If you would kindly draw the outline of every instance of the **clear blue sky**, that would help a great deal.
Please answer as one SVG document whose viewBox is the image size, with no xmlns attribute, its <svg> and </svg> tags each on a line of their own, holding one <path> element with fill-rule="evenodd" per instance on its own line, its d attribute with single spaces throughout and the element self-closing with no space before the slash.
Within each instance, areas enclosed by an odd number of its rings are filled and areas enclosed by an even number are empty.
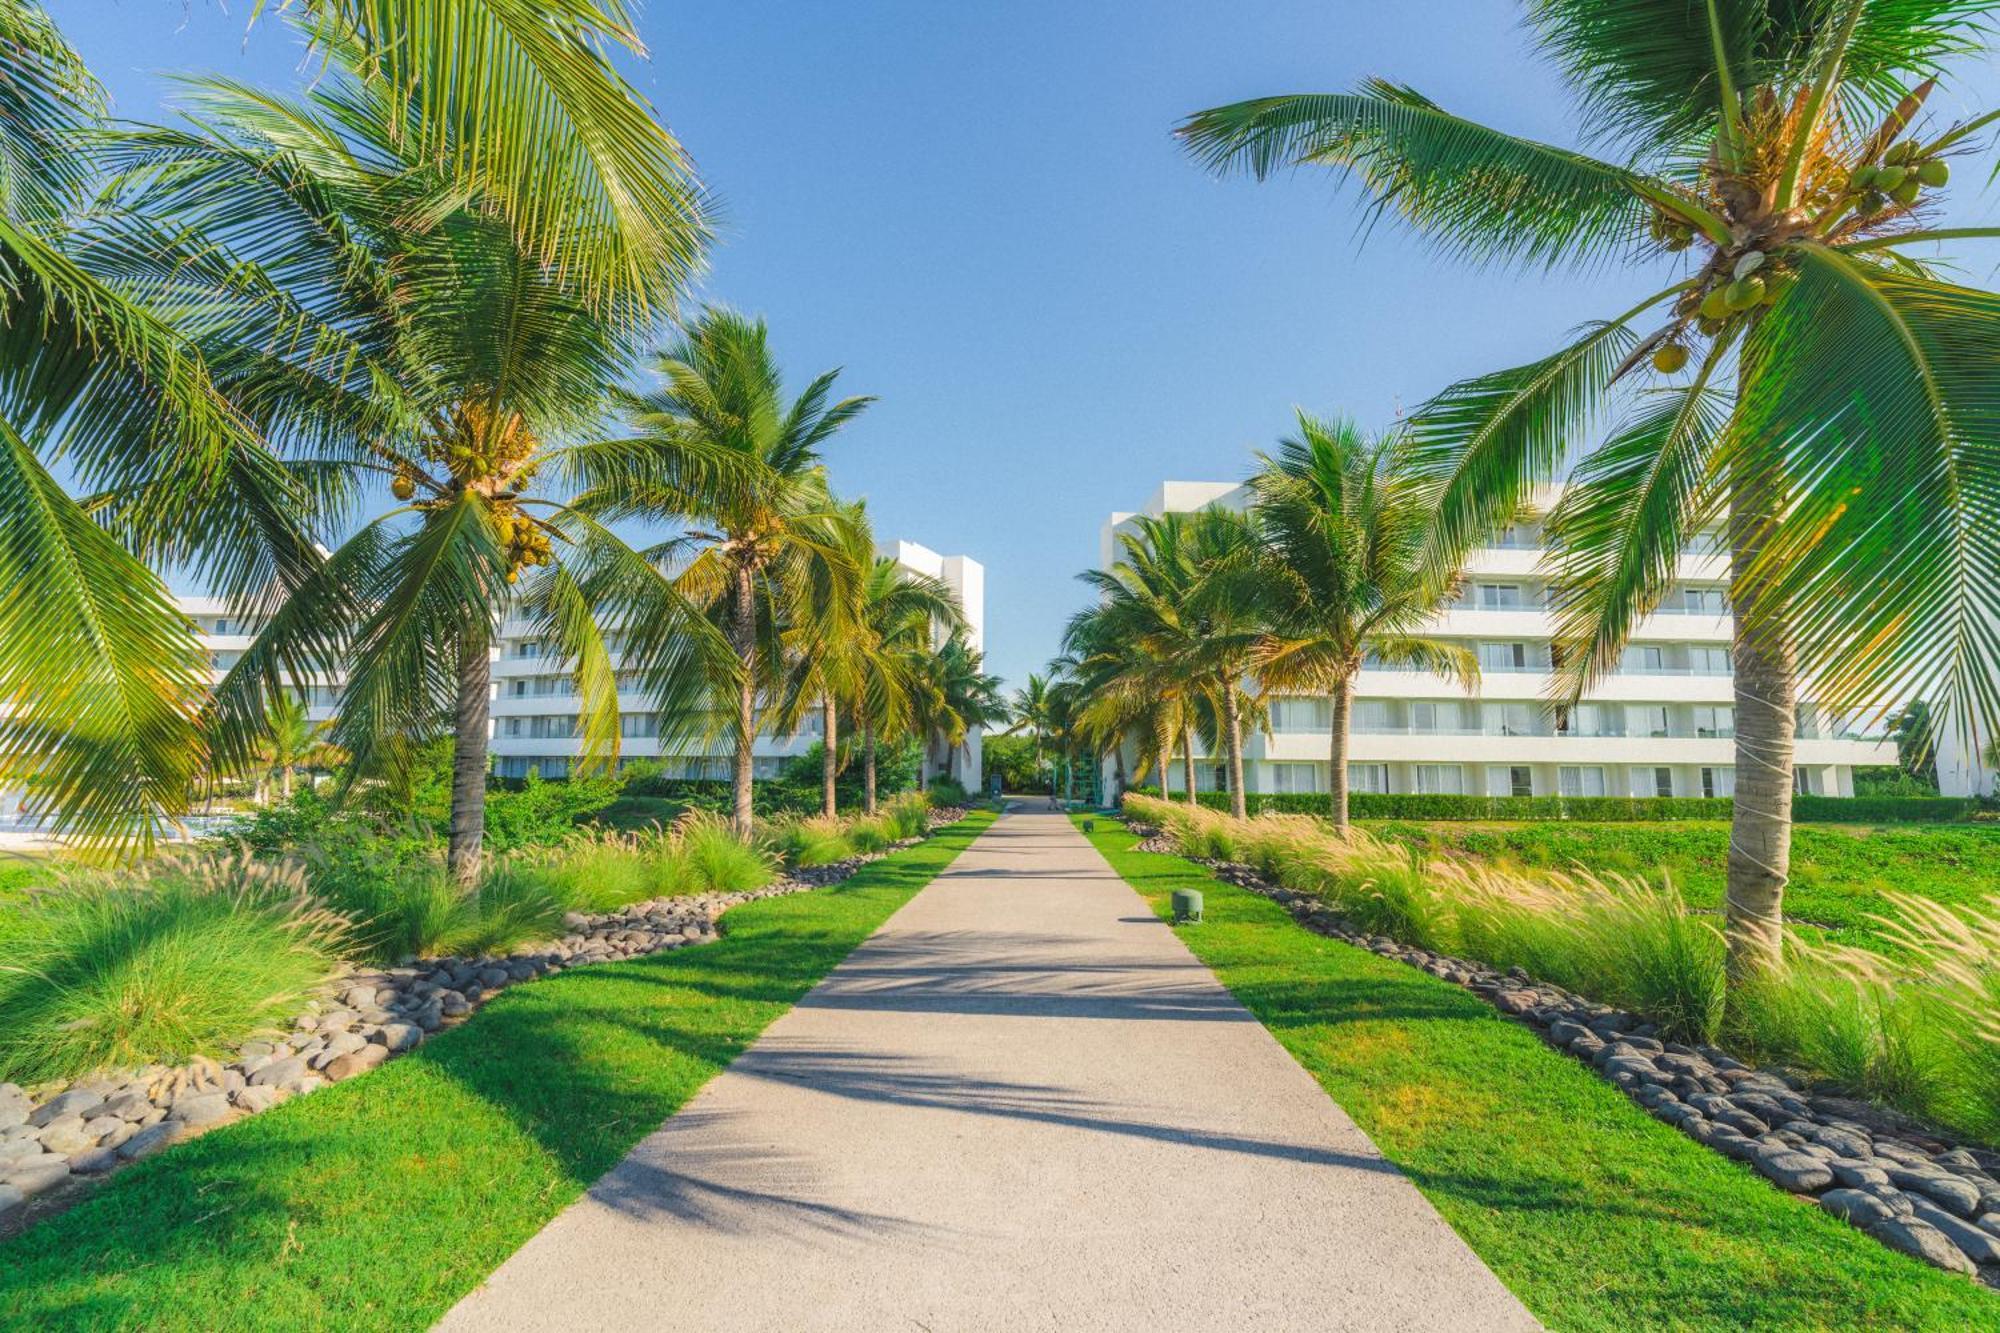
<svg viewBox="0 0 2000 1333">
<path fill-rule="evenodd" d="M 986 563 L 989 664 L 1015 684 L 1054 651 L 1062 623 L 1085 597 L 1072 575 L 1096 560 L 1098 526 L 1110 510 L 1135 508 L 1163 478 L 1234 478 L 1287 429 L 1295 404 L 1381 426 L 1452 379 L 1541 355 L 1565 329 L 1644 295 L 1642 274 L 1486 274 L 1438 259 L 1385 224 L 1362 242 L 1355 212 L 1322 173 L 1266 184 L 1210 180 L 1181 157 L 1168 131 L 1188 111 L 1257 94 L 1342 90 L 1369 73 L 1406 81 L 1452 109 L 1528 135 L 1567 142 L 1573 118 L 1558 82 L 1530 56 L 1515 4 L 1494 0 L 1146 0 L 1012 0 L 1000 5 L 897 0 L 643 0 L 640 23 L 652 56 L 632 74 L 691 150 L 727 214 L 702 295 L 766 315 L 794 380 L 842 364 L 847 391 L 877 393 L 882 401 L 830 451 L 837 486 L 868 497 L 878 529 Z M 158 118 L 164 71 L 210 69 L 279 86 L 300 81 L 292 33 L 268 17 L 244 38 L 249 1 L 49 0 L 52 11 L 130 118 Z M 1960 206 L 1985 215 L 1990 195 Z"/>
</svg>

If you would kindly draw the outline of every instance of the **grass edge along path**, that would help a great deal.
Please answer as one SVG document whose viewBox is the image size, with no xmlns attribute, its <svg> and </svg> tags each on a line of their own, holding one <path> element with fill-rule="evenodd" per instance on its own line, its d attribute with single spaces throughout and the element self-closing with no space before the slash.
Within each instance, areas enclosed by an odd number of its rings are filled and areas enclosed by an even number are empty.
<svg viewBox="0 0 2000 1333">
<path fill-rule="evenodd" d="M 572 971 L 506 991 L 472 1019 L 380 1069 L 206 1135 L 123 1171 L 77 1207 L 0 1246 L 0 1327 L 50 1329 L 419 1328 L 431 1324 L 689 1098 L 950 862 L 995 818 L 978 811 L 916 846 L 869 865 L 839 886 L 741 905 L 722 918 L 723 938 L 710 945 Z"/>
<path fill-rule="evenodd" d="M 1275 902 L 1224 883 L 1179 856 L 1134 851 L 1137 838 L 1120 824 L 1102 819 L 1086 837 L 1163 918 L 1175 887 L 1203 891 L 1206 921 L 1176 933 L 1362 1128 L 1529 1309 L 1552 1329 L 1961 1329 L 2000 1327 L 2000 1295 L 1902 1256 L 1644 1114 L 1616 1089 L 1467 992 L 1412 968 L 1308 931 Z"/>
</svg>

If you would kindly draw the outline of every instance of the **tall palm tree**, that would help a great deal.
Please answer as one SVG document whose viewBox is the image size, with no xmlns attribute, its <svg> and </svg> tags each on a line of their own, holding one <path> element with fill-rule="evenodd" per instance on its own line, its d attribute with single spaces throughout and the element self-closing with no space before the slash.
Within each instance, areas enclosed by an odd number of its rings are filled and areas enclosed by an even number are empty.
<svg viewBox="0 0 2000 1333">
<path fill-rule="evenodd" d="M 664 719 L 701 694 L 730 700 L 726 711 L 709 709 L 705 735 L 728 734 L 733 744 L 734 825 L 746 837 L 752 828 L 753 747 L 760 699 L 778 700 L 784 688 L 784 634 L 808 625 L 816 634 L 849 635 L 860 612 L 858 593 L 869 567 L 866 539 L 856 540 L 855 513 L 829 492 L 819 450 L 873 401 L 869 396 L 831 400 L 838 370 L 824 372 L 788 403 L 764 321 L 710 306 L 655 363 L 665 387 L 625 401 L 626 416 L 637 434 L 630 444 L 642 457 L 692 455 L 726 461 L 734 468 L 704 492 L 671 472 L 650 487 L 643 478 L 625 486 L 606 511 L 617 516 L 686 522 L 690 530 L 652 552 L 679 565 L 675 584 L 717 618 L 735 657 L 726 672 L 709 658 L 685 658 L 687 670 L 658 677 Z"/>
<path fill-rule="evenodd" d="M 627 669 L 662 674 L 689 657 L 727 659 L 720 641 L 667 577 L 598 518 L 633 485 L 707 493 L 742 470 L 727 455 L 674 441 L 593 443 L 615 378 L 653 329 L 660 272 L 634 279 L 622 292 L 584 285 L 596 258 L 552 267 L 507 220 L 502 202 L 459 189 L 449 171 L 414 150 L 444 133 L 424 120 L 424 99 L 399 99 L 352 40 L 328 40 L 330 67 L 307 97 L 291 100 L 215 79 L 189 83 L 190 125 L 135 132 L 121 148 L 121 185 L 135 203 L 203 240 L 158 282 L 183 287 L 182 299 L 232 302 L 242 325 L 209 353 L 218 378 L 267 433 L 296 441 L 289 456 L 329 516 L 353 506 L 365 484 L 387 480 L 396 506 L 368 521 L 296 581 L 216 693 L 213 732 L 222 753 L 253 748 L 269 700 L 295 680 L 346 670 L 335 737 L 363 770 L 385 737 L 430 734 L 443 718 L 455 740 L 448 862 L 461 881 L 477 874 L 483 837 L 491 695 L 490 655 L 500 619 L 513 605 L 577 681 L 586 762 L 609 762 L 619 742 L 616 678 L 607 641 L 612 627 L 624 631 Z"/>
<path fill-rule="evenodd" d="M 91 133 L 104 111 L 103 91 L 34 0 L 0 0 L 0 154 L 10 164 L 0 191 L 0 329 L 0 579 L 12 590 L 0 610 L 0 774 L 26 783 L 59 830 L 121 852 L 148 845 L 161 820 L 186 810 L 195 774 L 242 758 L 259 709 L 240 709 L 235 737 L 209 756 L 198 717 L 208 681 L 197 637 L 147 562 L 176 563 L 238 600 L 310 578 L 317 559 L 305 523 L 315 514 L 315 481 L 267 445 L 264 405 L 218 382 L 209 353 L 216 341 L 260 348 L 312 342 L 307 314 L 273 302 L 215 300 L 270 291 L 254 253 L 245 266 L 207 265 L 219 288 L 189 300 L 203 237 L 187 238 L 130 209 L 90 202 L 100 176 Z M 461 198 L 501 221 L 525 250 L 560 269 L 593 307 L 669 308 L 706 239 L 700 195 L 678 144 L 601 54 L 605 43 L 640 49 L 621 2 L 521 7 L 502 0 L 302 0 L 289 14 L 326 60 L 393 103 L 398 149 L 447 185 L 434 199 Z M 47 461 L 59 448 L 88 496 L 82 505 L 55 480 Z"/>
<path fill-rule="evenodd" d="M 1157 769 L 1163 797 L 1168 795 L 1175 753 L 1184 744 L 1185 798 L 1192 804 L 1197 799 L 1192 741 L 1194 726 L 1193 688 L 1178 659 L 1162 652 L 1158 639 L 1134 636 L 1130 623 L 1142 613 L 1129 604 L 1148 595 L 1132 575 L 1119 576 L 1116 564 L 1112 572 L 1086 571 L 1078 577 L 1099 591 L 1101 602 L 1074 615 L 1064 631 L 1064 653 L 1077 663 L 1075 670 L 1089 701 L 1084 709 L 1093 726 L 1120 736 L 1130 733 L 1140 737 L 1140 758 L 1135 776 L 1143 779 L 1150 764 Z"/>
<path fill-rule="evenodd" d="M 288 799 L 292 794 L 295 775 L 300 768 L 331 768 L 345 761 L 345 753 L 327 740 L 333 729 L 332 722 L 312 720 L 305 699 L 289 692 L 271 700 L 266 711 L 265 734 L 258 756 L 262 774 L 256 784 L 261 794 L 273 778 L 277 780 L 280 796 Z"/>
<path fill-rule="evenodd" d="M 1007 719 L 1007 708 L 1000 694 L 1000 677 L 984 671 L 982 655 L 967 643 L 962 633 L 954 633 L 925 660 L 913 701 L 916 723 L 925 740 L 927 757 L 941 751 L 943 776 L 957 782 L 957 756 L 973 731 L 999 724 Z"/>
<path fill-rule="evenodd" d="M 1176 679 L 1190 705 L 1181 719 L 1190 800 L 1195 795 L 1192 737 L 1198 712 L 1194 701 L 1205 699 L 1211 706 L 1227 763 L 1232 809 L 1239 818 L 1247 813 L 1243 766 L 1244 684 L 1265 627 L 1263 580 L 1258 575 L 1258 543 L 1246 517 L 1224 509 L 1136 517 L 1130 530 L 1120 534 L 1120 556 L 1110 571 L 1091 571 L 1084 576 L 1106 600 L 1105 616 L 1116 632 L 1144 645 L 1165 673 Z"/>
<path fill-rule="evenodd" d="M 1012 735 L 1024 729 L 1029 731 L 1033 741 L 1035 766 L 1038 773 L 1044 758 L 1044 738 L 1050 727 L 1050 677 L 1030 672 L 1025 686 L 1015 690 L 1009 701 L 1012 720 L 1006 734 Z"/>
<path fill-rule="evenodd" d="M 1179 128 L 1188 151 L 1214 170 L 1266 174 L 1301 163 L 1344 170 L 1378 206 L 1449 252 L 1488 262 L 1603 268 L 1627 260 L 1680 262 L 1683 275 L 1545 358 L 1451 386 L 1414 416 L 1410 455 L 1438 502 L 1440 560 L 1517 506 L 1531 485 L 1552 478 L 1633 372 L 1646 365 L 1662 381 L 1580 464 L 1550 526 L 1569 696 L 1615 665 L 1623 639 L 1672 584 L 1682 543 L 1705 523 L 1725 523 L 1731 560 L 1738 761 L 1726 907 L 1732 976 L 1742 980 L 1778 962 L 1789 846 L 1795 712 L 1801 663 L 1811 666 L 1822 704 L 1847 712 L 1918 693 L 1949 705 L 1962 726 L 2000 714 L 2000 480 L 2000 298 L 1938 279 L 1924 257 L 1935 242 L 2000 235 L 1995 227 L 1935 228 L 1929 221 L 1951 164 L 2000 113 L 1931 125 L 1926 110 L 1952 59 L 1984 51 L 1995 6 L 1987 0 L 1623 0 L 1528 0 L 1530 30 L 1579 94 L 1603 157 L 1509 135 L 1455 115 L 1408 87 L 1374 79 L 1350 94 L 1275 96 L 1196 113 Z"/>
<path fill-rule="evenodd" d="M 1458 593 L 1456 571 L 1440 579 L 1420 561 L 1431 512 L 1418 488 L 1392 471 L 1392 439 L 1371 442 L 1349 421 L 1323 421 L 1300 412 L 1297 435 L 1282 442 L 1277 457 L 1264 456 L 1250 485 L 1263 556 L 1262 569 L 1271 627 L 1255 652 L 1257 675 L 1269 692 L 1314 691 L 1328 696 L 1330 707 L 1330 817 L 1338 830 L 1349 828 L 1347 757 L 1355 680 L 1368 653 L 1387 665 L 1418 667 L 1457 677 L 1470 689 L 1477 681 L 1477 661 L 1465 646 L 1423 635 L 1424 626 Z"/>
<path fill-rule="evenodd" d="M 927 664 L 940 637 L 962 636 L 967 626 L 957 596 L 942 581 L 920 573 L 889 557 L 878 557 L 870 569 L 861 594 L 864 633 L 855 640 L 860 663 L 859 690 L 849 705 L 862 730 L 864 811 L 871 814 L 877 809 L 877 741 L 902 737 L 914 730 L 919 698 L 925 688 Z"/>
</svg>

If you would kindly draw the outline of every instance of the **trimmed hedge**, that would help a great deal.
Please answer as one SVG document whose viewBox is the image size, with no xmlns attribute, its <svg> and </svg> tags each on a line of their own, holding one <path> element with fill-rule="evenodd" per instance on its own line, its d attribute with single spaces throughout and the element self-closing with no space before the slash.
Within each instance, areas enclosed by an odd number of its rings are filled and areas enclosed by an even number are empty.
<svg viewBox="0 0 2000 1333">
<path fill-rule="evenodd" d="M 1455 795 L 1351 793 L 1350 816 L 1359 819 L 1463 821 L 1573 820 L 1599 822 L 1637 822 L 1683 820 L 1727 820 L 1734 806 L 1730 798 L 1548 797 L 1498 797 Z M 1801 795 L 1794 798 L 1794 821 L 1808 823 L 1920 823 L 1951 822 L 1969 817 L 1980 805 L 1975 798 L 1845 798 Z M 1251 815 L 1267 812 L 1314 815 L 1327 814 L 1328 796 L 1318 793 L 1246 793 L 1246 808 Z M 1230 804 L 1227 792 L 1200 792 L 1198 801 L 1207 808 L 1226 811 Z M 1132 788 L 1136 794 L 1159 796 L 1158 788 Z"/>
</svg>

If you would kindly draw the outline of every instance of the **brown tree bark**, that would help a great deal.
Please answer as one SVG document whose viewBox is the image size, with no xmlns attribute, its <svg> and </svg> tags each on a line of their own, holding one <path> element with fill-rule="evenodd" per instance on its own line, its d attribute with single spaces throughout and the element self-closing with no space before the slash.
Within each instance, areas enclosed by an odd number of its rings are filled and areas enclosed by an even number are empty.
<svg viewBox="0 0 2000 1333">
<path fill-rule="evenodd" d="M 1797 654 L 1787 617 L 1772 595 L 1770 572 L 1754 569 L 1782 512 L 1781 483 L 1774 470 L 1741 468 L 1732 480 L 1729 528 L 1733 630 L 1732 658 L 1735 713 L 1735 783 L 1725 906 L 1728 970 L 1732 982 L 1743 982 L 1778 965 L 1782 961 L 1783 895 L 1789 876 L 1797 697 Z"/>
<path fill-rule="evenodd" d="M 829 694 L 822 697 L 823 737 L 823 766 L 822 770 L 824 814 L 830 817 L 837 817 L 837 709 L 833 697 Z"/>
<path fill-rule="evenodd" d="M 864 812 L 872 816 L 878 809 L 877 795 L 875 738 L 872 721 L 863 721 L 863 766 Z"/>
<path fill-rule="evenodd" d="M 1192 727 L 1183 727 L 1183 750 L 1184 776 L 1186 784 L 1186 802 L 1191 805 L 1198 805 L 1197 786 Z"/>
<path fill-rule="evenodd" d="M 1225 739 L 1232 815 L 1237 818 L 1247 818 L 1247 801 L 1244 789 L 1244 773 L 1239 695 L 1234 680 L 1226 676 L 1221 681 L 1224 709 Z"/>
<path fill-rule="evenodd" d="M 1349 788 L 1347 761 L 1350 734 L 1353 682 L 1350 674 L 1337 680 L 1329 698 L 1331 719 L 1329 748 L 1330 768 L 1330 814 L 1334 828 L 1344 836 L 1350 827 Z"/>
<path fill-rule="evenodd" d="M 754 822 L 753 791 L 754 772 L 753 753 L 756 722 L 756 623 L 755 588 L 751 570 L 744 564 L 735 571 L 733 621 L 731 637 L 743 674 L 738 693 L 733 773 L 734 829 L 740 837 L 747 839 L 752 835 Z"/>
<path fill-rule="evenodd" d="M 460 641 L 454 724 L 453 773 L 447 863 L 451 876 L 463 886 L 475 884 L 480 873 L 489 742 L 491 695 L 491 670 L 488 633 L 481 627 L 467 632 Z"/>
</svg>

